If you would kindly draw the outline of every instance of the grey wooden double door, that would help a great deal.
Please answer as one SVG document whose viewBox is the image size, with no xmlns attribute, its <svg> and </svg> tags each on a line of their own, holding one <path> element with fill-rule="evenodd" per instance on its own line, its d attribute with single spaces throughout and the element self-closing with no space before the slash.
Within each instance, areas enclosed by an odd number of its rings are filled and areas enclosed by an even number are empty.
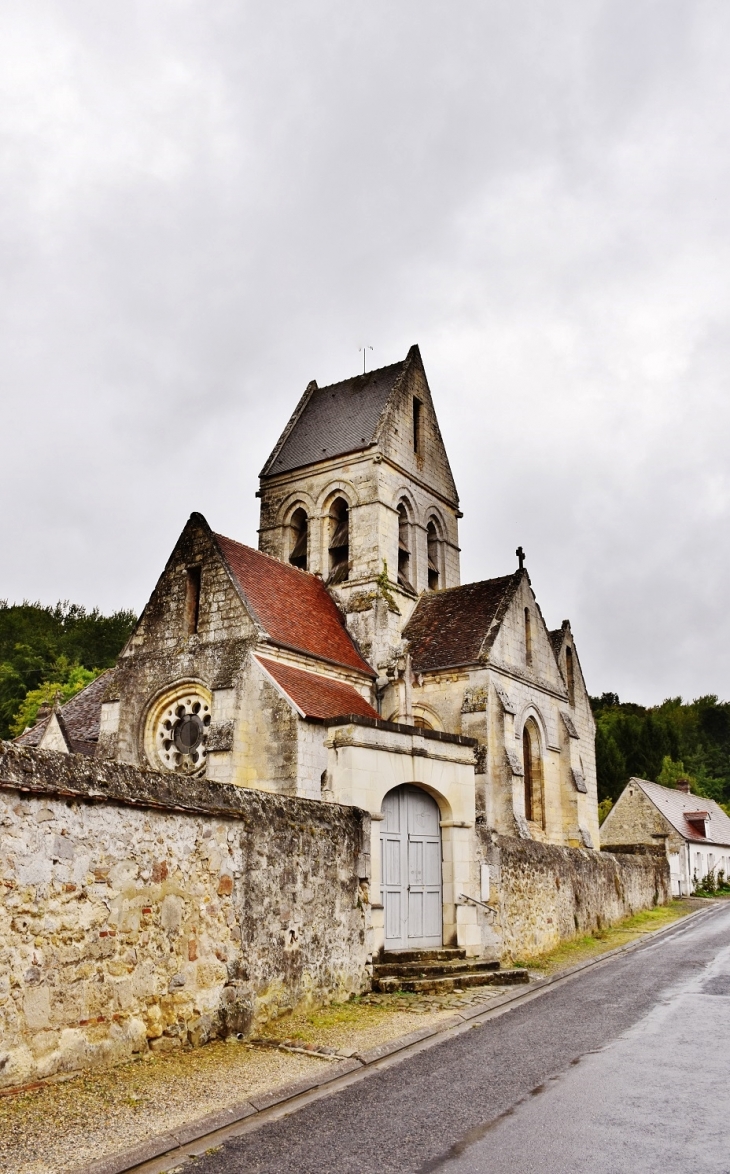
<svg viewBox="0 0 730 1174">
<path fill-rule="evenodd" d="M 388 792 L 383 803 L 384 820 L 381 824 L 381 868 L 386 950 L 427 948 L 442 945 L 442 874 L 440 816 L 438 805 L 427 793 L 413 786 L 405 785 Z"/>
</svg>

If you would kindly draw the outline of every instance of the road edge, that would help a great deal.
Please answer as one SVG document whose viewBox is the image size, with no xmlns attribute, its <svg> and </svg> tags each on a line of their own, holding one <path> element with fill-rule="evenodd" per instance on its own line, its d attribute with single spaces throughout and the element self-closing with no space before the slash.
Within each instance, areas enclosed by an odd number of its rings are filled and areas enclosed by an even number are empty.
<svg viewBox="0 0 730 1174">
<path fill-rule="evenodd" d="M 659 929 L 645 933 L 641 937 L 536 982 L 527 989 L 517 989 L 495 999 L 486 1007 L 465 1009 L 433 1028 L 424 1028 L 330 1065 L 321 1074 L 282 1086 L 268 1093 L 201 1117 L 180 1128 L 167 1131 L 129 1149 L 72 1169 L 68 1174 L 130 1174 L 156 1159 L 167 1157 L 177 1161 L 194 1155 L 186 1148 L 208 1138 L 213 1142 L 216 1135 L 245 1121 L 251 1125 L 263 1124 L 273 1110 L 281 1111 L 288 1104 L 307 1103 L 306 1094 L 337 1093 L 354 1073 L 360 1074 L 398 1056 L 402 1058 L 458 1034 L 526 1002 L 619 955 L 629 953 L 649 943 L 677 932 L 720 907 L 719 903 L 708 901 L 707 907 L 698 909 Z"/>
</svg>

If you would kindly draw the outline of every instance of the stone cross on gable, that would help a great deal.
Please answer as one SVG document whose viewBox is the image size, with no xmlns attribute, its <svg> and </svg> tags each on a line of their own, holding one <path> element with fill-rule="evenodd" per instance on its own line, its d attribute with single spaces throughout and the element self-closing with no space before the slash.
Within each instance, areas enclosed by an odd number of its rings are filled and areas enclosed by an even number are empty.
<svg viewBox="0 0 730 1174">
<path fill-rule="evenodd" d="M 524 569 L 525 553 L 521 545 L 516 549 L 516 554 L 518 558 L 519 562 L 519 570 Z"/>
</svg>

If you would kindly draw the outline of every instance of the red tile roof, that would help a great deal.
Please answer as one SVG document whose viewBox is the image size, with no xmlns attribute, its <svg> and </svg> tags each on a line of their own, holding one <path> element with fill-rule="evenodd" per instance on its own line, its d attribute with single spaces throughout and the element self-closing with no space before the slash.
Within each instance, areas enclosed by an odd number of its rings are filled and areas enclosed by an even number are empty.
<svg viewBox="0 0 730 1174">
<path fill-rule="evenodd" d="M 293 668 L 289 665 L 256 655 L 256 660 L 272 677 L 305 716 L 324 720 L 347 716 L 352 714 L 377 719 L 379 714 L 351 685 Z"/>
<path fill-rule="evenodd" d="M 253 615 L 273 642 L 364 673 L 373 678 L 376 674 L 359 653 L 345 626 L 339 611 L 320 578 L 300 570 L 223 536 L 215 535 L 219 548 Z"/>
<path fill-rule="evenodd" d="M 696 795 L 669 788 L 653 782 L 633 777 L 628 783 L 639 786 L 669 822 L 685 839 L 699 843 L 710 843 L 726 846 L 730 846 L 730 818 L 716 802 Z M 698 815 L 698 799 L 701 799 L 702 809 L 708 816 L 705 826 L 705 835 L 701 834 L 696 824 L 689 822 L 689 816 Z"/>
</svg>

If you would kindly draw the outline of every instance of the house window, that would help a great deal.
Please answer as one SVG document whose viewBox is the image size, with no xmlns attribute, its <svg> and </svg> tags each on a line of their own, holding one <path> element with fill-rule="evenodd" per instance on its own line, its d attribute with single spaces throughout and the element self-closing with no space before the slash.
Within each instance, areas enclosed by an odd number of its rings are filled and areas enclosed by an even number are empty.
<svg viewBox="0 0 730 1174">
<path fill-rule="evenodd" d="M 526 663 L 528 666 L 532 665 L 532 648 L 531 625 L 531 620 L 529 608 L 525 607 L 524 612 L 525 640 L 525 653 Z"/>
<path fill-rule="evenodd" d="M 290 523 L 290 532 L 291 550 L 288 561 L 294 566 L 303 570 L 307 570 L 308 549 L 308 519 L 304 508 L 298 508 L 293 513 Z"/>
<path fill-rule="evenodd" d="M 566 647 L 566 670 L 569 704 L 574 707 L 575 701 L 574 674 L 574 668 L 572 648 L 569 646 Z"/>
<path fill-rule="evenodd" d="M 409 590 L 413 590 L 411 579 L 410 524 L 405 504 L 401 502 L 398 507 L 398 571 L 397 580 L 399 585 Z"/>
<path fill-rule="evenodd" d="M 438 532 L 433 518 L 428 524 L 427 529 L 428 580 L 428 588 L 431 590 L 437 590 L 440 585 L 440 578 L 441 546 Z"/>
<path fill-rule="evenodd" d="M 523 732 L 524 801 L 525 809 L 525 818 L 544 827 L 544 810 L 542 766 L 539 735 L 535 722 L 531 718 L 526 722 Z"/>
<path fill-rule="evenodd" d="M 186 569 L 186 589 L 184 619 L 185 631 L 188 636 L 198 632 L 201 580 L 201 569 L 198 565 Z"/>
<path fill-rule="evenodd" d="M 336 584 L 347 580 L 349 575 L 349 509 L 346 501 L 339 496 L 331 505 L 329 517 L 329 555 L 330 565 L 329 584 Z"/>
<path fill-rule="evenodd" d="M 422 445 L 421 430 L 422 404 L 420 400 L 414 397 L 413 402 L 413 449 L 416 454 L 420 454 Z"/>
</svg>

